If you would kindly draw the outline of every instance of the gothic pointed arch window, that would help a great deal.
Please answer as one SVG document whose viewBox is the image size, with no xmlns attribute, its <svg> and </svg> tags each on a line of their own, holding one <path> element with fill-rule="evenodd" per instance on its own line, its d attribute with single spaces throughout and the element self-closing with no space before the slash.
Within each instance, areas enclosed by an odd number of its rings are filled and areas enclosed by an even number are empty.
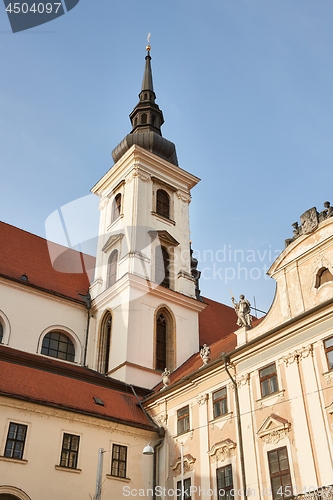
<svg viewBox="0 0 333 500">
<path fill-rule="evenodd" d="M 162 246 L 158 245 L 155 250 L 155 282 L 167 288 L 171 287 L 170 286 L 170 259 L 169 254 L 166 248 Z"/>
<path fill-rule="evenodd" d="M 110 287 L 116 282 L 117 278 L 117 271 L 118 255 L 118 251 L 114 250 L 111 254 L 108 261 L 108 266 L 107 283 L 107 287 Z"/>
<path fill-rule="evenodd" d="M 167 218 L 170 218 L 170 198 L 168 194 L 165 190 L 161 189 L 158 189 L 156 195 L 156 213 L 163 216 Z"/>
<path fill-rule="evenodd" d="M 174 323 L 171 313 L 165 308 L 163 308 L 158 310 L 156 314 L 155 335 L 155 369 L 162 371 L 166 368 L 172 371 L 174 368 L 174 360 L 175 344 L 174 340 L 175 336 L 174 327 Z"/>
<path fill-rule="evenodd" d="M 118 193 L 115 197 L 113 201 L 112 206 L 111 223 L 112 223 L 118 219 L 121 215 L 121 211 L 122 197 L 121 193 Z"/>
<path fill-rule="evenodd" d="M 322 285 L 327 282 L 333 281 L 333 276 L 327 267 L 322 267 L 317 273 L 315 287 L 318 288 Z"/>
<path fill-rule="evenodd" d="M 109 360 L 111 340 L 112 318 L 111 313 L 107 312 L 104 316 L 101 321 L 99 335 L 98 349 L 97 370 L 105 375 L 109 370 Z"/>
</svg>

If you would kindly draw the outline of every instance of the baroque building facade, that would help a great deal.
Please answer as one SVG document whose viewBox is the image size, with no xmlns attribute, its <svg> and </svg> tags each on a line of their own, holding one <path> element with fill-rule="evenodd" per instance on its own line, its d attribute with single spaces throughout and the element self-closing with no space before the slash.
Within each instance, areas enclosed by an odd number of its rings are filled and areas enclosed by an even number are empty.
<svg viewBox="0 0 333 500">
<path fill-rule="evenodd" d="M 333 219 L 329 202 L 320 214 L 313 208 L 301 216 L 301 225 L 294 224 L 294 235 L 268 272 L 277 284 L 275 299 L 268 314 L 260 320 L 251 317 L 245 297 L 230 307 L 200 296 L 198 263 L 192 256 L 189 221 L 190 192 L 200 180 L 179 166 L 175 145 L 162 136 L 163 113 L 156 103 L 148 45 L 139 101 L 130 115 L 132 130 L 113 151 L 114 166 L 91 189 L 100 199 L 100 225 L 96 259 L 0 222 L 0 403 L 0 500 L 42 500 L 46 491 L 50 499 L 119 498 L 130 496 L 176 499 L 285 498 L 305 494 L 317 500 L 317 488 L 323 488 L 327 498 L 332 499 L 333 359 Z M 143 448 L 154 454 L 151 458 L 142 454 Z"/>
</svg>

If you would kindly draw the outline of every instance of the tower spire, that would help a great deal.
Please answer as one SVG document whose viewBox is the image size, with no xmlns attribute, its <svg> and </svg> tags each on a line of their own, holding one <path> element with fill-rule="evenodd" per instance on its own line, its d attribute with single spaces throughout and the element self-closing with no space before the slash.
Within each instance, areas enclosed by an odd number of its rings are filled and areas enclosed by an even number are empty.
<svg viewBox="0 0 333 500">
<path fill-rule="evenodd" d="M 116 163 L 126 151 L 134 144 L 142 147 L 178 166 L 178 161 L 174 144 L 166 139 L 162 137 L 161 127 L 164 122 L 163 114 L 156 102 L 156 97 L 153 86 L 153 82 L 150 51 L 151 51 L 150 38 L 150 33 L 147 38 L 148 43 L 146 47 L 145 65 L 141 89 L 139 96 L 139 101 L 129 116 L 131 121 L 132 127 L 131 131 L 112 152 L 113 159 Z"/>
</svg>

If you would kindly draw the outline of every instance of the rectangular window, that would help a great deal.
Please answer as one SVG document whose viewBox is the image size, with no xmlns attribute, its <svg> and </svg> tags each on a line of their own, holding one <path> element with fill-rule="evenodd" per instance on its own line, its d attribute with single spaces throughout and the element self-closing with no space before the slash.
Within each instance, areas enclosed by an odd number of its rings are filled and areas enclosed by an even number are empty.
<svg viewBox="0 0 333 500">
<path fill-rule="evenodd" d="M 218 495 L 218 500 L 233 500 L 233 487 L 232 466 L 227 464 L 227 466 L 216 469 L 216 475 Z"/>
<path fill-rule="evenodd" d="M 184 491 L 183 500 L 191 500 L 190 491 L 191 484 L 191 480 L 190 478 L 186 478 L 185 480 L 184 478 L 183 485 Z M 181 500 L 182 496 L 181 497 L 182 487 L 181 481 L 178 481 L 177 484 L 177 500 Z"/>
<path fill-rule="evenodd" d="M 281 447 L 281 448 L 268 452 L 268 456 L 270 475 L 273 500 L 276 500 L 288 497 L 290 497 L 292 489 L 290 472 L 287 451 L 286 447 Z"/>
<path fill-rule="evenodd" d="M 63 467 L 73 468 L 73 469 L 77 468 L 78 458 L 79 445 L 80 437 L 76 435 L 67 434 L 65 433 L 63 437 L 63 442 L 62 446 L 60 462 L 60 466 Z"/>
<path fill-rule="evenodd" d="M 213 393 L 212 398 L 213 396 L 213 414 L 214 418 L 216 418 L 227 413 L 228 412 L 227 403 L 227 391 L 226 387 L 225 387 Z"/>
<path fill-rule="evenodd" d="M 24 425 L 11 422 L 9 426 L 4 456 L 6 457 L 13 458 L 21 460 L 23 459 L 24 448 L 27 430 L 27 425 Z"/>
<path fill-rule="evenodd" d="M 327 361 L 329 370 L 333 369 L 333 337 L 330 338 L 324 341 L 325 351 Z"/>
<path fill-rule="evenodd" d="M 177 434 L 181 434 L 186 432 L 189 431 L 190 427 L 189 416 L 189 406 L 187 406 L 177 411 Z"/>
<path fill-rule="evenodd" d="M 117 477 L 126 478 L 127 453 L 127 448 L 128 447 L 119 445 L 113 444 L 112 452 L 111 475 Z"/>
<path fill-rule="evenodd" d="M 274 363 L 264 368 L 259 371 L 260 382 L 261 392 L 262 397 L 266 396 L 273 393 L 278 392 L 278 387 L 276 367 L 275 363 Z"/>
</svg>

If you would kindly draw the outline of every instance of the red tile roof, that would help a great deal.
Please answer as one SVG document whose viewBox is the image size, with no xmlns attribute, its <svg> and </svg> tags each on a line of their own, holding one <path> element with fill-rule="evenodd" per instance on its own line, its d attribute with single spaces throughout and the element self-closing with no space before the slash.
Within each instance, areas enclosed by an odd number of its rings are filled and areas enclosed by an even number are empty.
<svg viewBox="0 0 333 500">
<path fill-rule="evenodd" d="M 0 276 L 7 278 L 60 295 L 77 300 L 82 300 L 78 294 L 87 295 L 95 263 L 95 258 L 79 252 L 48 241 L 42 238 L 0 221 Z M 22 275 L 27 275 L 28 281 L 21 280 Z M 52 255 L 52 263 L 50 257 L 50 251 Z"/>
<path fill-rule="evenodd" d="M 72 411 L 151 430 L 156 430 L 156 428 L 138 405 L 137 399 L 133 393 L 130 386 L 114 380 L 85 368 L 73 366 L 53 359 L 50 363 L 41 356 L 24 353 L 4 346 L 0 346 L 0 395 L 29 401 L 66 410 Z M 100 398 L 105 406 L 95 404 L 94 397 Z M 86 371 L 87 381 L 82 380 Z"/>
<path fill-rule="evenodd" d="M 207 298 L 203 296 L 203 299 L 207 306 L 199 315 L 199 337 L 200 345 L 206 344 L 210 346 L 210 345 L 219 340 L 234 332 L 238 329 L 237 323 L 237 317 L 234 308 Z"/>
</svg>

